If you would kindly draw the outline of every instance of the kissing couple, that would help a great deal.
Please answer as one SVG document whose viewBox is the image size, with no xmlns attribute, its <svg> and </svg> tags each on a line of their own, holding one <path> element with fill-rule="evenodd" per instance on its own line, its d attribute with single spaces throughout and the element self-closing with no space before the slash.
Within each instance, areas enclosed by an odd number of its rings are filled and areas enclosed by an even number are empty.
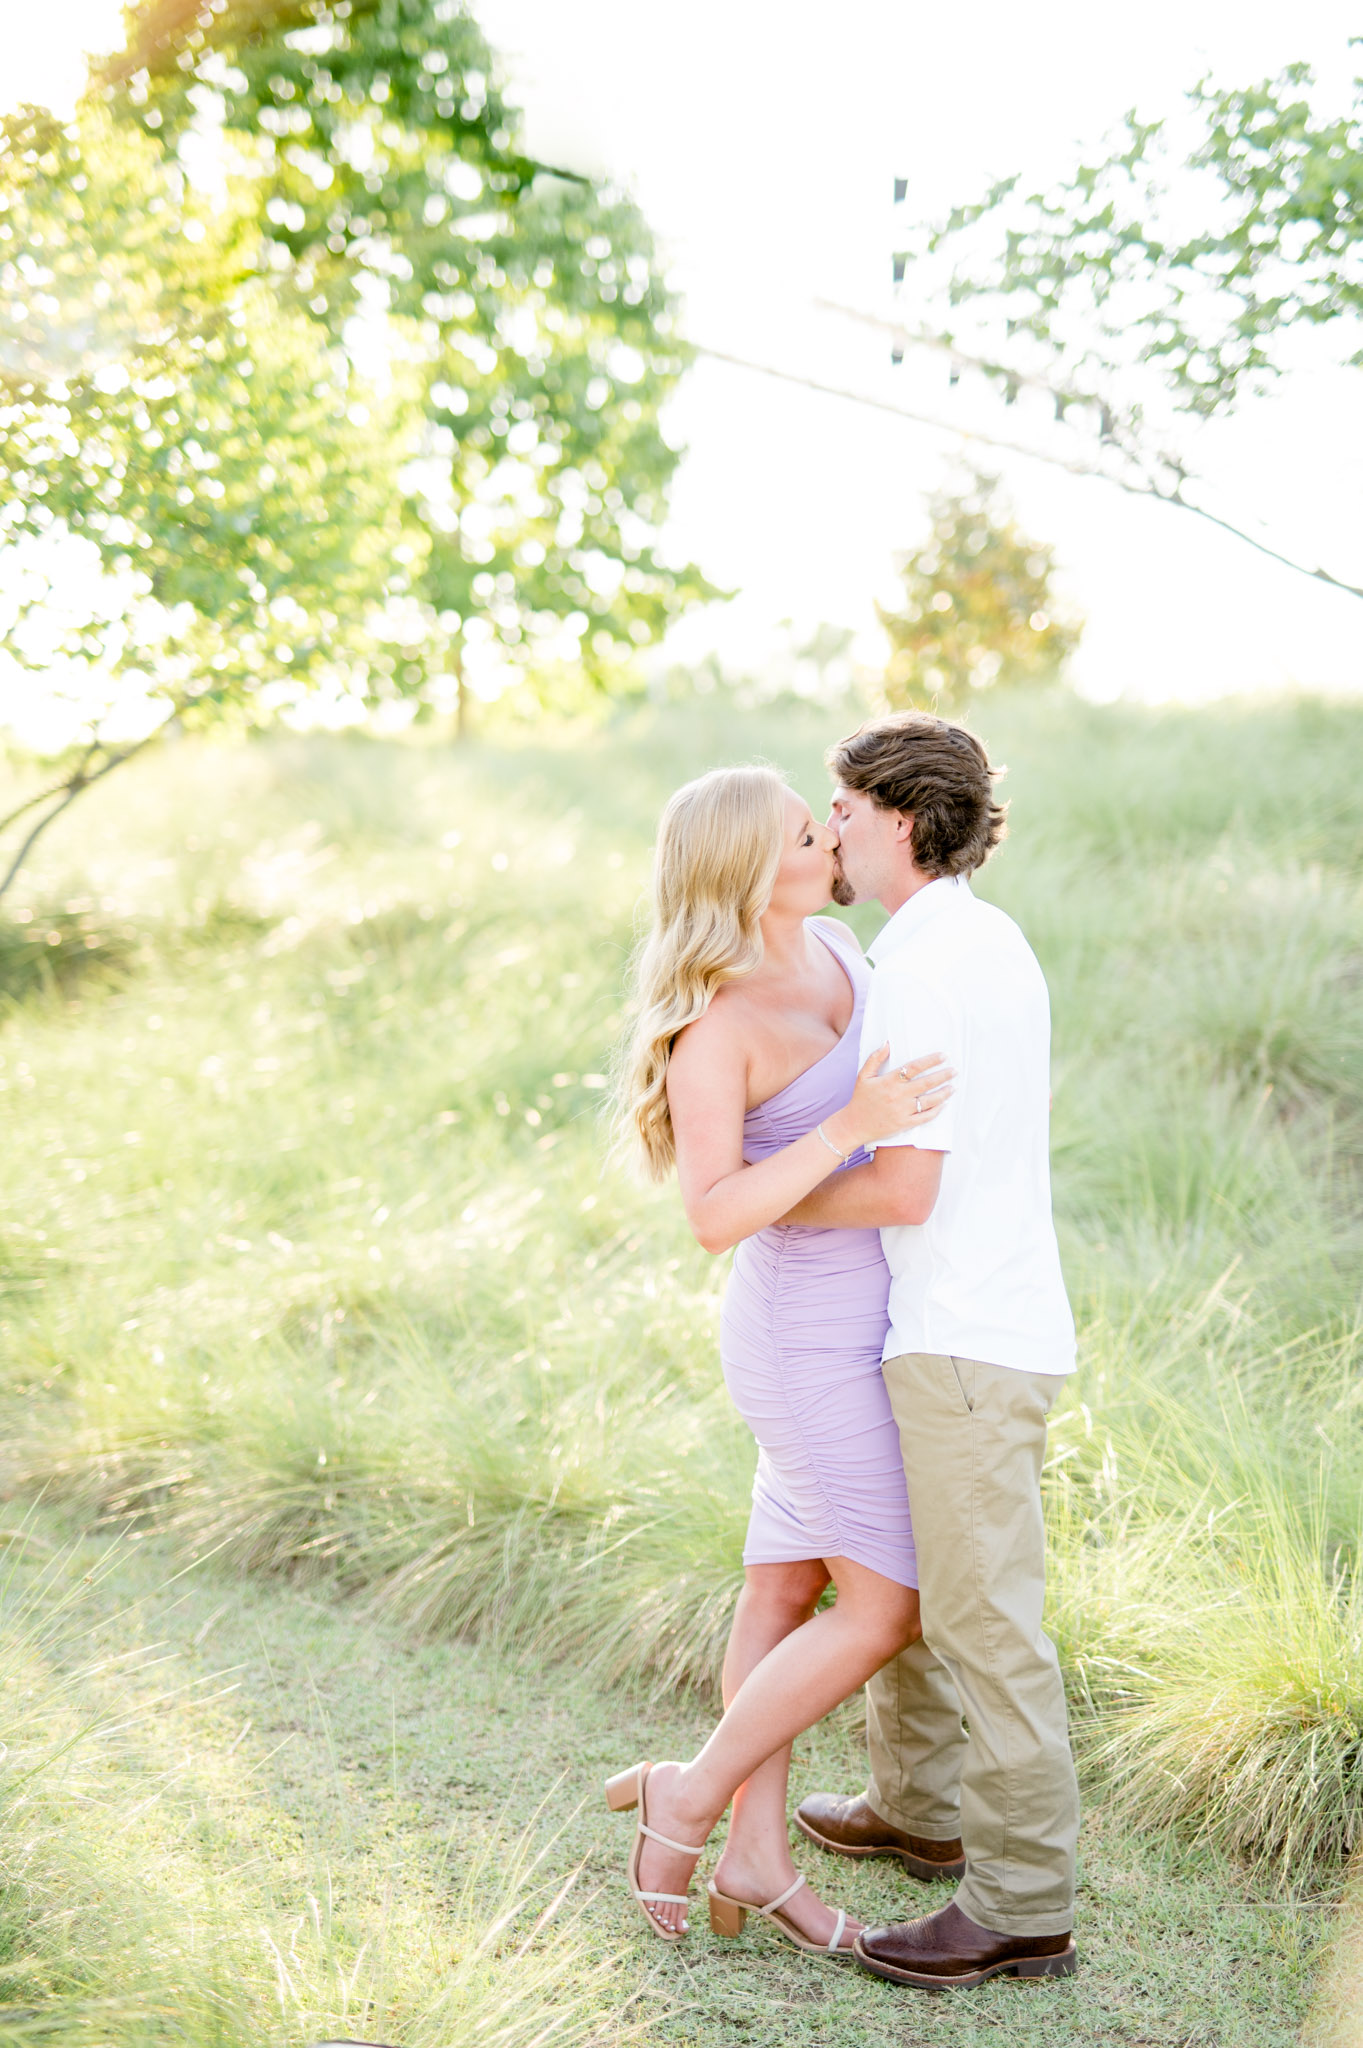
<svg viewBox="0 0 1363 2048">
<path fill-rule="evenodd" d="M 722 1672 L 723 1718 L 691 1761 L 639 1763 L 607 1782 L 610 1807 L 638 1810 L 627 1884 L 654 1933 L 671 1944 L 687 1935 L 689 1882 L 709 1836 L 731 1805 L 730 1827 L 707 1890 L 713 1931 L 735 1937 L 756 1912 L 802 1951 L 855 1962 L 883 1979 L 931 1989 L 1071 1974 L 1077 1793 L 1058 1658 L 1042 1627 L 1045 1558 L 1041 1489 L 1047 1416 L 1075 1362 L 1074 1332 L 1052 1223 L 1049 1175 L 1049 1007 L 1045 979 L 1019 927 L 969 886 L 1006 829 L 984 747 L 959 724 L 912 712 L 869 723 L 829 753 L 835 788 L 826 824 L 768 767 L 715 770 L 680 789 L 665 808 L 656 849 L 653 926 L 637 967 L 638 1018 L 621 1090 L 624 1132 L 652 1178 L 676 1171 L 690 1229 L 709 1253 L 736 1248 L 720 1326 L 724 1381 L 759 1446 L 741 1590 Z M 807 1797 L 794 1817 L 802 1833 L 834 1856 L 896 1858 L 916 1878 L 957 1880 L 951 1903 L 898 1925 L 868 1927 L 818 1897 L 791 1861 L 786 1795 L 793 1739 L 865 1684 L 870 1775 L 864 1795 Z M 866 957 L 846 924 L 818 914 L 829 903 L 879 902 L 890 915 Z"/>
</svg>

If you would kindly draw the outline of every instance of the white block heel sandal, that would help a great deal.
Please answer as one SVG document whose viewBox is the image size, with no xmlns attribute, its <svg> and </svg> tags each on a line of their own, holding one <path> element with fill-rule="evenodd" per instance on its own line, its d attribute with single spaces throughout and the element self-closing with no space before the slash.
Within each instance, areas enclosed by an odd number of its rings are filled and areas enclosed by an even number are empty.
<svg viewBox="0 0 1363 2048">
<path fill-rule="evenodd" d="M 852 1960 L 852 1945 L 842 1946 L 848 1918 L 846 1911 L 838 1908 L 833 1935 L 826 1945 L 812 1941 L 799 1930 L 783 1910 L 789 1901 L 808 1882 L 802 1873 L 775 1899 L 763 1906 L 736 1900 L 719 1891 L 712 1880 L 708 1888 L 711 1929 L 714 1933 L 725 1938 L 736 1938 L 741 1934 L 747 1915 L 751 1912 L 767 1918 L 781 1935 L 804 1953 L 840 1960 Z"/>
<path fill-rule="evenodd" d="M 608 1779 L 605 1786 L 606 1800 L 611 1811 L 624 1811 L 638 1807 L 639 1817 L 627 1867 L 627 1881 L 631 1895 L 656 1936 L 669 1943 L 678 1943 L 687 1931 L 685 1923 L 679 1930 L 659 1924 L 651 1909 L 652 1904 L 674 1904 L 689 1907 L 689 1896 L 641 1889 L 638 1880 L 640 1859 L 646 1838 L 651 1839 L 681 1854 L 700 1857 L 705 1845 L 683 1845 L 647 1825 L 646 1783 L 652 1764 L 642 1762 Z"/>
</svg>

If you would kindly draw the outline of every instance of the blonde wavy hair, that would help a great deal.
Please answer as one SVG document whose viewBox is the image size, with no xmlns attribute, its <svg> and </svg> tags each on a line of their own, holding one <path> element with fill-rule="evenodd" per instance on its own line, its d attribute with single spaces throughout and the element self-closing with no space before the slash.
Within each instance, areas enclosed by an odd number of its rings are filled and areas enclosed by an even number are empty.
<svg viewBox="0 0 1363 2048">
<path fill-rule="evenodd" d="M 664 1180 L 675 1165 L 675 1142 L 666 1090 L 667 1071 L 675 1039 L 683 1028 L 703 1015 L 721 986 L 752 973 L 763 958 L 759 920 L 769 903 L 783 852 L 785 783 L 773 768 L 756 766 L 712 771 L 680 788 L 668 802 L 660 823 L 654 863 L 652 925 L 635 960 L 633 976 L 636 1021 L 618 1069 L 616 1129 L 618 1146 L 653 1180 Z"/>
</svg>

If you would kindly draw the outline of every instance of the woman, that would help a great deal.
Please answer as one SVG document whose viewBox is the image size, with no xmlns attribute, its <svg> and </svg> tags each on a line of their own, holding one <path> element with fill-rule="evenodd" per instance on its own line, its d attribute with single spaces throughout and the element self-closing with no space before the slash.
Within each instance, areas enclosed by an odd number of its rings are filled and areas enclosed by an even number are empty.
<svg viewBox="0 0 1363 2048">
<path fill-rule="evenodd" d="M 889 1281 L 877 1231 L 788 1227 L 779 1220 L 826 1176 L 860 1157 L 860 1148 L 934 1117 L 951 1089 L 935 1053 L 881 1077 L 885 1046 L 859 1067 L 857 1042 L 869 974 L 856 939 L 840 922 L 815 916 L 834 893 L 837 839 L 770 768 L 716 770 L 678 791 L 662 816 L 655 866 L 655 922 L 638 967 L 639 1016 L 622 1089 L 622 1125 L 654 1179 L 676 1167 L 689 1225 L 708 1252 L 738 1247 L 724 1305 L 721 1346 L 726 1385 L 760 1445 L 744 1577 L 723 1671 L 724 1718 L 692 1762 L 640 1764 L 607 1784 L 609 1804 L 640 1809 L 628 1875 L 631 1893 L 660 1937 L 675 1942 L 687 1931 L 687 1885 L 706 1838 L 732 1799 L 733 1817 L 709 1893 L 713 1927 L 737 1935 L 748 1910 L 765 1913 L 797 1947 L 847 1956 L 860 1925 L 819 1901 L 793 1869 L 787 1835 L 786 1798 L 791 1742 L 920 1634 L 913 1539 L 899 1444 L 880 1368 Z M 837 1605 L 814 1612 L 831 1580 Z"/>
</svg>

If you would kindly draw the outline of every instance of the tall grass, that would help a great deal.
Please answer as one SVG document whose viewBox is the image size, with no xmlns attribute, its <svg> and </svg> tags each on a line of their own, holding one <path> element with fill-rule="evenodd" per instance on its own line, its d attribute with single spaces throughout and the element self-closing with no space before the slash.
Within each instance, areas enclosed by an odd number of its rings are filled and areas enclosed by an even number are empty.
<svg viewBox="0 0 1363 2048">
<path fill-rule="evenodd" d="M 0 1048 L 7 1488 L 54 1490 L 92 1521 L 174 1530 L 187 1558 L 217 1549 L 247 1569 L 313 1575 L 427 1633 L 479 1629 L 647 1686 L 712 1685 L 735 1586 L 753 1452 L 720 1389 L 713 1348 L 722 1272 L 688 1241 L 672 1194 L 636 1189 L 602 1171 L 598 1112 L 653 817 L 674 782 L 717 759 L 776 758 L 817 802 L 826 729 L 809 712 L 720 708 L 652 714 L 552 750 L 521 742 L 472 750 L 321 740 L 170 753 L 102 793 L 30 880 L 29 922 L 63 972 L 15 972 Z M 1359 1839 L 1363 1672 L 1358 1595 L 1360 1220 L 1363 815 L 1354 783 L 1363 712 L 1314 704 L 1161 716 L 1000 700 L 983 732 L 1010 767 L 1014 835 L 980 885 L 1023 922 L 1048 969 L 1056 1012 L 1054 1153 L 1059 1217 L 1085 1366 L 1055 1427 L 1052 1462 L 1053 1616 L 1094 1781 L 1151 1824 L 1194 1832 L 1295 1878 Z"/>
<path fill-rule="evenodd" d="M 465 1858 L 450 1897 L 440 1875 L 377 1868 L 363 1886 L 351 1874 L 343 1901 L 324 1862 L 296 1876 L 279 1868 L 277 1818 L 232 1744 L 209 1745 L 215 1699 L 231 1695 L 230 1673 L 190 1682 L 155 1645 L 140 1645 L 134 1612 L 91 1612 L 90 1587 L 117 1565 L 117 1554 L 53 1548 L 31 1525 L 5 1528 L 10 1554 L 0 1579 L 0 1718 L 6 1746 L 0 1772 L 0 2042 L 61 2041 L 65 2048 L 246 2047 L 363 2030 L 396 2035 L 413 2048 L 537 2048 L 550 2042 L 576 2048 L 597 2040 L 614 1973 L 580 1938 L 575 1901 L 579 1872 L 559 1869 L 554 1838 L 537 1843 L 540 1816 L 516 1839 Z"/>
</svg>

